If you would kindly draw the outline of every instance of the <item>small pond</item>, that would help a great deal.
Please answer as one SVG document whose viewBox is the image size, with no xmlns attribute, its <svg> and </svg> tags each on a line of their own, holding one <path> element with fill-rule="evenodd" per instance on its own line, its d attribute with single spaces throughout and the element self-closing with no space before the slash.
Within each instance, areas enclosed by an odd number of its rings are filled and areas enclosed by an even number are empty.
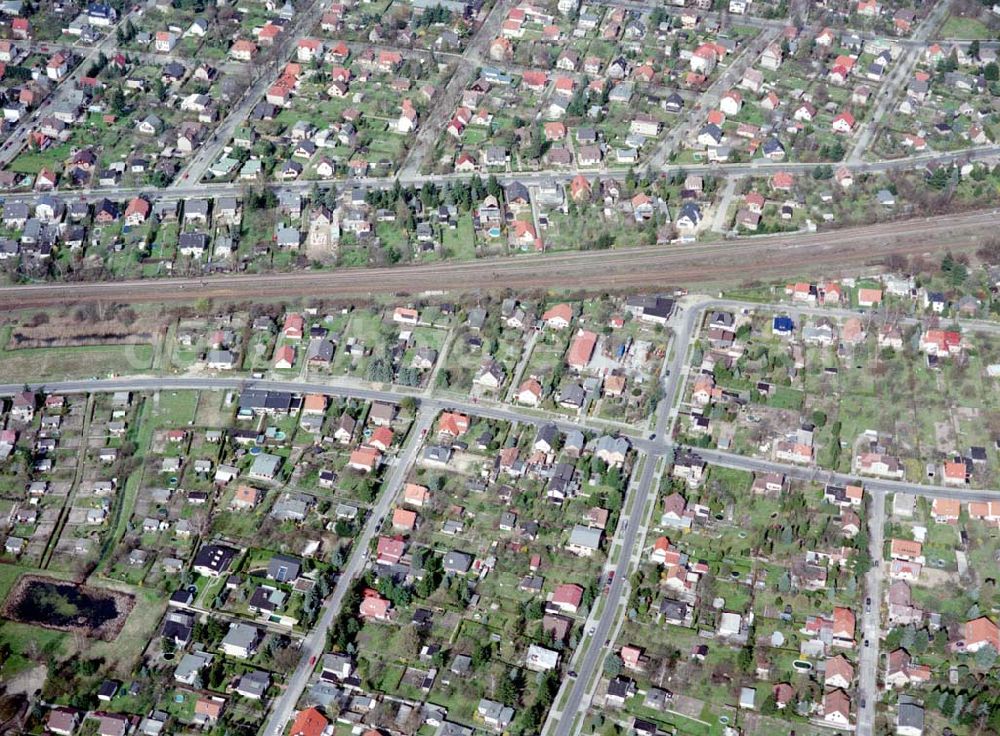
<svg viewBox="0 0 1000 736">
<path fill-rule="evenodd" d="M 3 606 L 2 613 L 4 617 L 21 623 L 37 625 L 47 628 L 79 632 L 98 638 L 113 640 L 118 634 L 134 603 L 133 596 L 116 591 L 80 585 L 71 582 L 33 575 L 23 575 L 13 588 Z"/>
</svg>

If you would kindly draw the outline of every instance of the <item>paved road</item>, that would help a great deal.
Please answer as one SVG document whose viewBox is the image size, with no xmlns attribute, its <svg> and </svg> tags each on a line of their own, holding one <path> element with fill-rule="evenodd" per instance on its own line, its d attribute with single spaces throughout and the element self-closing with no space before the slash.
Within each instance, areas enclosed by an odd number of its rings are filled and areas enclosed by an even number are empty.
<svg viewBox="0 0 1000 736">
<path fill-rule="evenodd" d="M 613 567 L 617 572 L 592 636 L 595 640 L 577 667 L 579 676 L 563 683 L 570 693 L 554 731 L 556 736 L 570 736 L 575 717 L 586 710 L 593 692 L 587 686 L 609 650 L 601 643 L 616 629 L 619 603 L 625 592 L 633 553 L 643 545 L 645 507 L 653 488 L 658 460 L 675 449 L 669 442 L 668 431 L 673 407 L 683 387 L 688 349 L 704 309 L 734 302 L 706 299 L 680 308 L 672 323 L 675 330 L 673 353 L 663 375 L 664 397 L 656 410 L 653 438 L 633 433 L 633 446 L 646 457 L 633 491 L 632 510 L 626 527 L 619 533 L 620 553 Z M 475 415 L 537 425 L 552 420 L 545 415 L 513 407 L 485 406 L 458 400 L 420 396 L 420 415 L 388 476 L 386 486 L 373 511 L 316 628 L 303 640 L 303 659 L 275 707 L 265 732 L 269 736 L 280 736 L 311 674 L 310 658 L 322 653 L 326 632 L 340 608 L 349 581 L 364 568 L 364 554 L 377 530 L 378 522 L 389 509 L 418 451 L 420 435 L 441 408 L 454 408 Z M 844 483 L 862 480 L 871 498 L 869 520 L 872 558 L 880 558 L 886 494 L 900 492 L 965 500 L 995 499 L 997 491 L 947 488 L 900 481 L 870 479 L 808 467 L 801 467 L 701 448 L 697 452 L 709 463 L 754 472 L 779 472 L 796 479 L 819 482 Z M 161 378 L 138 377 L 52 382 L 35 387 L 50 392 L 190 390 L 238 390 L 249 387 L 302 392 L 318 392 L 370 400 L 398 401 L 414 392 L 368 388 L 341 382 L 267 381 L 236 378 Z M 859 734 L 871 734 L 877 686 L 879 623 L 878 616 L 882 581 L 880 568 L 874 568 L 865 579 L 865 591 L 872 600 L 872 611 L 863 614 L 861 632 L 870 644 L 860 654 L 859 690 L 867 705 L 859 711 Z M 0 385 L 0 397 L 22 391 L 23 383 Z M 579 422 L 560 418 L 555 422 L 562 430 L 580 426 Z"/>
<path fill-rule="evenodd" d="M 283 693 L 273 705 L 263 732 L 263 736 L 281 736 L 292 718 L 296 704 L 307 686 L 314 667 L 312 657 L 319 659 L 325 648 L 327 631 L 340 613 L 343 599 L 365 567 L 370 543 L 381 527 L 381 522 L 388 512 L 405 480 L 408 471 L 417 456 L 423 431 L 430 427 L 434 412 L 426 407 L 422 407 L 404 445 L 398 454 L 396 462 L 390 469 L 377 503 L 371 510 L 367 523 L 351 548 L 351 554 L 337 581 L 334 591 L 324 604 L 322 617 L 301 644 L 302 656 L 298 666 L 290 677 Z"/>
<path fill-rule="evenodd" d="M 761 303 L 723 298 L 711 298 L 699 302 L 702 309 L 750 309 L 790 315 L 795 320 L 802 315 L 821 318 L 834 318 L 843 319 L 864 316 L 877 318 L 884 311 L 879 308 L 864 310 L 852 310 L 847 308 L 810 306 L 797 303 Z M 963 331 L 1000 335 L 1000 323 L 976 319 L 954 318 L 947 321 L 958 325 Z M 893 321 L 899 325 L 916 325 L 925 323 L 925 318 L 893 315 Z M 875 324 L 879 324 L 876 318 Z"/>
<path fill-rule="evenodd" d="M 425 174 L 404 171 L 395 177 L 352 177 L 279 183 L 267 181 L 264 186 L 276 190 L 307 192 L 316 187 L 322 189 L 334 186 L 345 188 L 359 187 L 366 190 L 392 189 L 398 179 L 403 186 L 421 188 L 426 182 L 441 186 L 453 181 L 463 181 L 482 174 L 474 173 Z M 931 152 L 900 158 L 875 161 L 846 161 L 839 165 L 861 174 L 916 169 L 931 163 L 946 165 L 971 161 L 987 161 L 1000 158 L 1000 143 L 961 149 L 945 153 Z M 785 171 L 795 174 L 810 174 L 817 165 L 810 163 L 778 163 L 758 159 L 748 163 L 664 165 L 658 169 L 667 175 L 679 172 L 709 174 L 717 177 L 754 175 L 765 176 L 776 171 Z M 529 187 L 558 182 L 565 184 L 578 174 L 593 178 L 597 176 L 625 180 L 627 168 L 570 168 L 557 171 L 525 172 L 495 172 L 495 176 L 503 185 L 516 181 Z M 157 198 L 167 200 L 181 200 L 194 197 L 240 196 L 246 191 L 245 183 L 199 183 L 190 172 L 188 178 L 181 176 L 168 188 L 154 191 Z M 88 188 L 55 190 L 53 194 L 69 200 L 94 196 L 113 196 L 122 200 L 151 192 L 149 187 L 110 187 L 92 186 Z M 227 140 L 220 130 L 215 136 L 213 155 L 206 153 L 210 146 L 203 146 L 196 155 L 211 164 Z M 3 200 L 34 202 L 39 195 L 34 192 L 4 192 Z M 240 121 L 232 115 L 222 125 L 232 128 Z"/>
<path fill-rule="evenodd" d="M 727 178 L 726 182 L 723 189 L 711 227 L 713 232 L 720 233 L 725 233 L 729 228 L 729 224 L 728 213 L 735 195 L 736 189 L 739 179 L 735 175 Z"/>
<path fill-rule="evenodd" d="M 678 17 L 691 11 L 681 6 L 663 5 L 655 0 L 595 0 L 592 4 L 613 7 L 620 7 L 641 12 L 650 12 L 657 7 L 667 15 Z M 788 17 L 777 19 L 767 19 L 751 15 L 741 15 L 729 14 L 730 26 L 746 26 L 759 29 L 776 29 L 783 30 L 794 22 Z M 910 37 L 891 37 L 866 31 L 851 31 L 864 41 L 885 41 L 902 46 L 918 46 L 925 47 L 933 43 L 935 39 Z M 806 22 L 798 28 L 801 36 L 816 35 L 827 25 L 839 30 L 836 23 L 832 23 L 824 25 Z M 719 22 L 722 16 L 717 12 L 698 10 L 699 19 Z M 950 39 L 936 39 L 942 45 L 957 43 L 966 47 L 973 39 Z M 1000 42 L 994 41 L 981 41 L 981 48 L 998 48 Z M 808 2 L 804 7 L 807 13 L 809 8 Z"/>
<path fill-rule="evenodd" d="M 665 136 L 664 139 L 640 170 L 645 171 L 659 172 L 663 170 L 667 162 L 685 141 L 692 143 L 697 136 L 697 132 L 705 123 L 707 114 L 716 108 L 722 96 L 739 82 L 745 72 L 756 60 L 769 43 L 777 39 L 780 32 L 778 29 L 767 29 L 755 38 L 734 57 L 727 66 L 723 68 L 716 80 L 698 97 L 698 103 L 690 108 Z"/>
<path fill-rule="evenodd" d="M 216 161 L 238 127 L 246 121 L 255 105 L 263 99 L 265 91 L 274 83 L 291 57 L 297 44 L 314 26 L 317 20 L 330 5 L 332 0 L 312 0 L 301 7 L 296 8 L 296 14 L 291 23 L 286 26 L 273 47 L 260 50 L 253 63 L 247 66 L 252 72 L 251 83 L 223 121 L 215 129 L 211 138 L 198 149 L 171 185 L 173 189 L 197 186 L 211 165 Z M 202 196 L 208 196 L 202 188 Z"/>
<path fill-rule="evenodd" d="M 615 577 L 606 598 L 600 619 L 596 623 L 591 644 L 583 660 L 576 664 L 577 678 L 565 681 L 555 702 L 561 702 L 565 688 L 569 688 L 569 696 L 553 730 L 542 730 L 555 736 L 570 736 L 577 715 L 584 713 L 589 706 L 594 691 L 588 686 L 612 647 L 603 644 L 616 627 L 620 600 L 626 591 L 626 583 L 630 575 L 633 553 L 644 544 L 646 506 L 651 493 L 655 495 L 654 481 L 660 453 L 672 451 L 666 441 L 672 414 L 671 409 L 683 390 L 682 368 L 686 361 L 688 348 L 699 324 L 700 310 L 687 309 L 675 315 L 671 325 L 675 330 L 672 358 L 664 364 L 665 370 L 661 377 L 663 381 L 664 395 L 656 410 L 652 436 L 653 447 L 646 449 L 643 467 L 632 491 L 632 511 L 623 534 L 619 532 L 618 537 L 622 542 L 618 558 L 614 565 Z"/>
<path fill-rule="evenodd" d="M 884 567 L 881 563 L 882 556 L 886 493 L 870 494 L 868 509 L 869 549 L 873 564 L 865 577 L 865 586 L 866 603 L 863 609 L 861 624 L 862 643 L 859 658 L 859 694 L 857 732 L 859 736 L 873 736 L 878 695 L 877 680 L 879 661 L 881 593 Z"/>
<path fill-rule="evenodd" d="M 75 49 L 73 53 L 82 57 L 80 62 L 69 72 L 35 111 L 21 119 L 17 126 L 0 149 L 0 168 L 4 168 L 14 160 L 27 143 L 30 134 L 41 119 L 47 115 L 49 110 L 55 109 L 76 87 L 76 83 L 85 76 L 91 65 L 102 53 L 109 57 L 117 46 L 116 32 L 128 20 L 133 17 L 134 11 L 121 15 L 115 26 L 108 28 L 105 36 L 89 49 Z"/>
<path fill-rule="evenodd" d="M 938 0 L 937 4 L 920 23 L 914 32 L 912 40 L 916 43 L 908 47 L 896 63 L 888 78 L 881 86 L 877 94 L 877 103 L 872 115 L 862 126 L 856 137 L 847 159 L 855 164 L 860 161 L 877 134 L 879 125 L 891 107 L 899 98 L 899 92 L 908 82 L 932 31 L 937 29 L 950 7 L 951 0 Z"/>
<path fill-rule="evenodd" d="M 497 36 L 504 21 L 515 0 L 498 0 L 491 9 L 463 52 L 457 59 L 456 68 L 437 98 L 426 120 L 421 120 L 413 144 L 399 171 L 400 178 L 419 178 L 421 169 L 453 114 L 463 93 L 471 83 L 478 68 L 485 63 L 492 63 L 486 56 L 489 46 Z"/>
<path fill-rule="evenodd" d="M 963 502 L 974 501 L 997 500 L 1000 489 L 982 489 L 959 488 L 917 483 L 900 480 L 888 480 L 853 474 L 834 472 L 816 467 L 791 465 L 763 459 L 748 457 L 711 449 L 692 450 L 710 464 L 757 473 L 776 472 L 797 480 L 835 484 L 862 483 L 869 494 L 903 493 L 930 498 L 953 498 Z"/>
</svg>

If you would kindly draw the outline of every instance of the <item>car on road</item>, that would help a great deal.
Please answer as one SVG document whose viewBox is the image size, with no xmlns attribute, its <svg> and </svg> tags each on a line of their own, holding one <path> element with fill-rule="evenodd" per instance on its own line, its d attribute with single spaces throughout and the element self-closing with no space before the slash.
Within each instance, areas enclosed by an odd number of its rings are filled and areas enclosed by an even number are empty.
<svg viewBox="0 0 1000 736">
<path fill-rule="evenodd" d="M 870 611 L 871 609 L 871 598 L 867 597 L 865 602 L 866 610 Z"/>
<path fill-rule="evenodd" d="M 587 632 L 587 636 L 591 636 L 595 633 L 596 627 L 595 625 L 591 625 L 588 629 Z"/>
<path fill-rule="evenodd" d="M 314 655 L 310 657 L 309 664 L 311 666 L 315 665 L 317 659 L 316 655 Z"/>
<path fill-rule="evenodd" d="M 578 676 L 577 672 L 573 670 L 570 670 L 568 673 L 569 676 L 574 678 Z"/>
<path fill-rule="evenodd" d="M 866 648 L 870 646 L 870 642 L 869 639 L 865 639 L 864 642 L 864 647 L 866 647 Z"/>
</svg>

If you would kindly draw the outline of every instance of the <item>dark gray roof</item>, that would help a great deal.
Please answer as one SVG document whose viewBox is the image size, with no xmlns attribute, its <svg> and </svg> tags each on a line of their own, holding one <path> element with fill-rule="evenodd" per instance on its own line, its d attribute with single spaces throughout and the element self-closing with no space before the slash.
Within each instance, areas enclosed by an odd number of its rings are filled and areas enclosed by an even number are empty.
<svg viewBox="0 0 1000 736">
<path fill-rule="evenodd" d="M 466 553 L 454 550 L 451 550 L 445 555 L 443 565 L 445 571 L 450 572 L 465 573 L 470 569 L 472 562 L 472 557 Z"/>
</svg>

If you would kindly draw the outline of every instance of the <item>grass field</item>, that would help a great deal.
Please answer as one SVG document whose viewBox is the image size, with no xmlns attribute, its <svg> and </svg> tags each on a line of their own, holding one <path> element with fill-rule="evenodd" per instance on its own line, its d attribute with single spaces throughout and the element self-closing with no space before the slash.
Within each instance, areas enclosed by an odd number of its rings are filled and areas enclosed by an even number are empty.
<svg viewBox="0 0 1000 736">
<path fill-rule="evenodd" d="M 34 381 L 59 378 L 78 378 L 109 373 L 134 373 L 148 370 L 152 364 L 154 350 L 151 344 L 134 345 L 34 348 L 0 351 L 0 381 L 11 382 Z"/>
<path fill-rule="evenodd" d="M 46 629 L 28 624 L 0 621 L 0 643 L 10 645 L 11 655 L 0 664 L 0 677 L 8 678 L 29 667 L 47 653 L 59 657 L 73 654 L 78 646 L 85 646 L 88 656 L 103 657 L 111 665 L 113 673 L 123 677 L 131 671 L 153 633 L 166 606 L 165 600 L 158 591 L 137 589 L 124 586 L 112 586 L 136 596 L 136 603 L 118 636 L 112 642 L 86 638 L 78 639 L 68 632 Z M 40 571 L 16 565 L 1 565 L 0 570 L 0 591 L 5 597 L 21 573 L 36 572 L 53 577 L 67 577 L 51 571 Z"/>
<path fill-rule="evenodd" d="M 181 427 L 194 421 L 199 401 L 199 393 L 192 391 L 162 391 L 159 396 L 155 411 L 155 418 L 160 426 L 171 428 Z"/>
<path fill-rule="evenodd" d="M 968 40 L 979 39 L 981 40 L 990 39 L 993 35 L 985 24 L 977 19 L 952 16 L 947 19 L 942 28 L 941 34 L 943 38 Z"/>
<path fill-rule="evenodd" d="M 67 636 L 65 632 L 44 629 L 30 625 L 3 620 L 0 624 L 0 644 L 9 645 L 11 653 L 9 657 L 0 663 L 0 679 L 6 679 L 29 667 L 33 662 L 25 655 L 32 650 L 36 653 L 46 652 L 59 653 L 63 650 L 64 641 Z M 11 589 L 23 573 L 38 573 L 56 577 L 63 577 L 57 572 L 41 571 L 34 568 L 15 564 L 0 565 L 0 601 L 5 600 Z"/>
</svg>

